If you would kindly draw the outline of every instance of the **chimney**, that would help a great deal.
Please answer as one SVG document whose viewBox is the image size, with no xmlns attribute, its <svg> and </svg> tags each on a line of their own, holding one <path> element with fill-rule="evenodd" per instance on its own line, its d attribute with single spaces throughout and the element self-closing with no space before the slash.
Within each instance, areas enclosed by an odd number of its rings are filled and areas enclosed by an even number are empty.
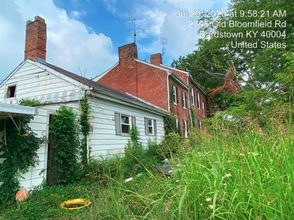
<svg viewBox="0 0 294 220">
<path fill-rule="evenodd" d="M 162 65 L 162 57 L 161 53 L 156 53 L 158 54 L 154 54 L 150 56 L 150 60 L 151 64 L 153 64 L 159 66 L 160 66 L 161 63 Z"/>
<path fill-rule="evenodd" d="M 135 43 L 131 43 L 131 44 L 124 45 L 118 48 L 119 57 L 119 61 L 126 58 L 131 58 L 136 59 L 138 58 L 137 49 L 137 45 Z"/>
<path fill-rule="evenodd" d="M 46 42 L 47 38 L 46 31 L 46 24 L 44 19 L 38 16 L 35 16 L 35 21 L 31 22 L 33 21 L 28 20 L 26 24 L 26 31 L 25 48 L 25 52 L 24 59 L 27 59 L 28 57 L 35 58 L 40 58 L 44 60 L 46 60 Z"/>
</svg>

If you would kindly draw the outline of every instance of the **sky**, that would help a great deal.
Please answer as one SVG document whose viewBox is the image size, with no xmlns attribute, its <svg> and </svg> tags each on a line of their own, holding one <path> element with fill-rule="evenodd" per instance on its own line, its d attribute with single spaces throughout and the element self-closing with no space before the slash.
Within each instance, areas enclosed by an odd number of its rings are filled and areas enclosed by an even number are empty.
<svg viewBox="0 0 294 220">
<path fill-rule="evenodd" d="M 113 66 L 118 60 L 118 47 L 134 42 L 134 30 L 136 30 L 136 42 L 138 50 L 138 58 L 149 62 L 151 54 L 162 53 L 164 47 L 163 64 L 170 66 L 173 60 L 192 52 L 196 49 L 195 45 L 200 37 L 195 27 L 189 27 L 192 19 L 193 10 L 219 10 L 226 9 L 228 0 L 0 0 L 0 83 L 24 60 L 25 32 L 26 20 L 34 21 L 34 17 L 38 15 L 45 19 L 47 26 L 47 48 L 46 61 L 61 68 L 89 78 L 95 77 Z M 178 17 L 180 11 L 188 13 Z M 162 39 L 166 39 L 163 45 Z"/>
</svg>

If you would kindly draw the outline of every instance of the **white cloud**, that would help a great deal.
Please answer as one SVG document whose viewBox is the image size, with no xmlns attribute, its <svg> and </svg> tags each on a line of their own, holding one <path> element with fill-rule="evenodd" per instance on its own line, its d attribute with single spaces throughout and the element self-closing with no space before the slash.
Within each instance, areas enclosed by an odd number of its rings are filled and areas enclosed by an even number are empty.
<svg viewBox="0 0 294 220">
<path fill-rule="evenodd" d="M 160 44 L 161 37 L 167 37 L 166 54 L 163 60 L 164 60 L 165 64 L 170 65 L 173 59 L 178 59 L 178 57 L 192 52 L 196 49 L 195 45 L 200 36 L 197 32 L 198 28 L 190 28 L 189 26 L 191 18 L 191 14 L 193 10 L 221 9 L 222 8 L 214 8 L 227 2 L 227 0 L 170 0 L 161 1 L 155 0 L 144 0 L 144 1 L 133 6 L 136 8 L 134 16 L 144 18 L 144 22 L 142 28 L 146 30 L 149 35 L 138 34 L 138 46 L 139 54 L 144 59 L 149 59 L 149 55 L 155 53 L 162 52 L 163 45 Z M 139 40 L 153 37 L 153 41 L 148 44 L 141 45 Z M 187 17 L 176 17 L 180 10 L 187 10 L 188 12 Z"/>
<path fill-rule="evenodd" d="M 117 2 L 117 0 L 103 0 L 103 1 L 107 8 L 109 12 L 112 12 L 110 13 L 115 14 L 116 12 L 116 8 L 115 6 Z"/>
<path fill-rule="evenodd" d="M 27 20 L 34 20 L 34 16 L 39 15 L 45 19 L 47 26 L 47 56 L 46 61 L 60 67 L 73 72 L 79 74 L 79 67 L 83 72 L 87 69 L 86 77 L 92 77 L 97 75 L 104 71 L 115 63 L 118 59 L 113 46 L 111 39 L 103 34 L 97 34 L 91 30 L 82 23 L 74 18 L 70 18 L 64 10 L 56 7 L 52 0 L 38 1 L 40 0 L 12 1 L 0 0 L 1 9 L 0 10 L 0 40 L 1 44 L 0 53 L 0 80 L 2 80 L 24 59 L 25 33 L 25 25 Z"/>
<path fill-rule="evenodd" d="M 70 13 L 72 18 L 77 19 L 78 19 L 82 16 L 85 16 L 86 14 L 86 12 L 84 11 L 71 11 L 71 13 Z"/>
</svg>

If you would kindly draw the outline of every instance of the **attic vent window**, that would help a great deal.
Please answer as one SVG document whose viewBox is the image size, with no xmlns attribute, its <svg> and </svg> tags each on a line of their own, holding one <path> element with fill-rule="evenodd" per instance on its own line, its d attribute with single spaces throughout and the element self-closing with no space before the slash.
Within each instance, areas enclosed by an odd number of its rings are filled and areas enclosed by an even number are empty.
<svg viewBox="0 0 294 220">
<path fill-rule="evenodd" d="M 16 85 L 12 85 L 14 86 L 9 86 L 7 90 L 7 98 L 11 98 L 15 97 L 16 93 Z"/>
</svg>

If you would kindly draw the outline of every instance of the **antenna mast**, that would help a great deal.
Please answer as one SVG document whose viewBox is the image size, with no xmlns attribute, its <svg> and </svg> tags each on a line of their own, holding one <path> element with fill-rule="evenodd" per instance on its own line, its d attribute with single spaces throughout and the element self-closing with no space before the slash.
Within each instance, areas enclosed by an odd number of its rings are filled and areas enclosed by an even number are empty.
<svg viewBox="0 0 294 220">
<path fill-rule="evenodd" d="M 136 43 L 137 32 L 138 33 L 143 32 L 141 33 L 146 33 L 145 29 L 142 29 L 140 24 L 137 28 L 136 23 L 136 21 L 145 20 L 141 18 L 139 19 L 134 18 L 136 17 L 132 18 L 131 17 L 129 13 L 129 20 L 127 24 L 127 26 L 129 34 L 129 38 L 132 39 L 133 37 L 133 42 Z"/>
<path fill-rule="evenodd" d="M 162 56 L 165 55 L 166 51 L 167 39 L 167 37 L 161 37 L 161 43 L 160 43 L 162 46 Z"/>
</svg>

